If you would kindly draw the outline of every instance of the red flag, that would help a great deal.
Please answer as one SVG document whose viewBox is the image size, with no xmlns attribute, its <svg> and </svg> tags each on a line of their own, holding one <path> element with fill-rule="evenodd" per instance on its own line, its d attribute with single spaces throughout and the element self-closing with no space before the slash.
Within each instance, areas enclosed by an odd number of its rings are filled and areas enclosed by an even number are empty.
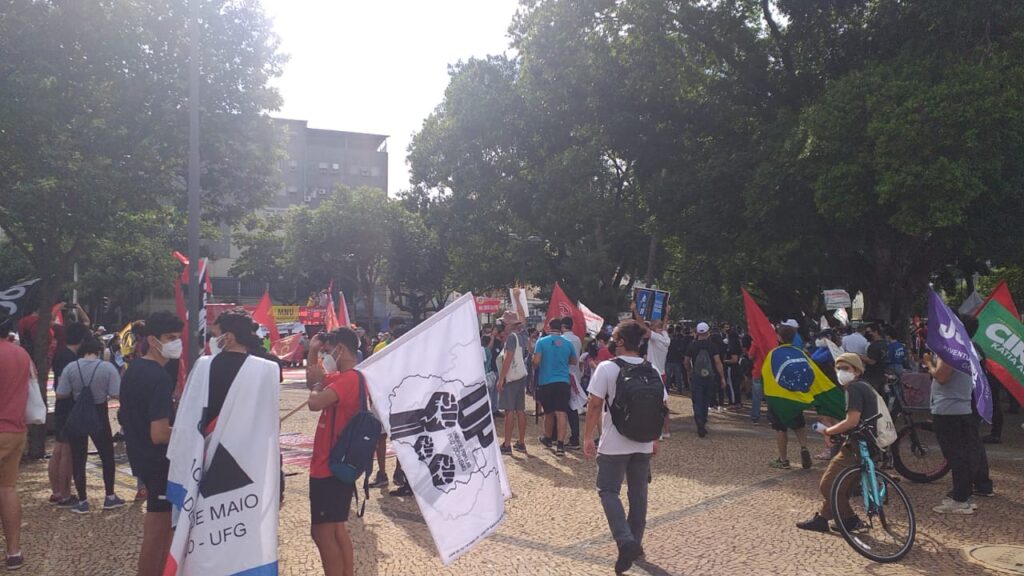
<svg viewBox="0 0 1024 576">
<path fill-rule="evenodd" d="M 337 319 L 337 321 L 341 327 L 349 327 L 351 324 L 351 319 L 347 307 L 347 303 L 343 292 L 339 292 L 339 297 Z"/>
<path fill-rule="evenodd" d="M 188 318 L 187 309 L 182 288 L 182 280 L 179 278 L 175 280 L 175 290 L 176 312 L 186 328 L 182 330 L 182 342 L 183 350 L 189 350 L 189 341 Z M 179 360 L 179 365 L 175 393 L 175 398 L 180 398 L 188 374 L 187 357 L 187 351 Z"/>
<path fill-rule="evenodd" d="M 974 315 L 977 316 L 985 307 L 990 301 L 995 300 L 1015 316 L 1014 317 L 1020 319 L 1020 315 L 1009 290 L 1005 280 L 1002 280 L 980 307 L 976 310 Z"/>
<path fill-rule="evenodd" d="M 335 310 L 333 296 L 333 280 L 330 281 L 327 293 L 327 305 L 325 325 L 326 331 L 330 332 L 340 327 Z"/>
<path fill-rule="evenodd" d="M 748 325 L 748 332 L 753 341 L 750 351 L 750 355 L 753 362 L 753 373 L 756 377 L 760 375 L 763 363 L 768 353 L 778 345 L 778 339 L 775 329 L 756 302 L 746 290 L 741 287 L 744 303 L 745 315 Z"/>
<path fill-rule="evenodd" d="M 268 330 L 270 337 L 271 343 L 280 340 L 280 335 L 277 328 L 276 321 L 272 312 L 272 306 L 269 291 L 265 291 L 263 296 L 252 315 L 253 320 Z"/>
<path fill-rule="evenodd" d="M 51 322 L 62 325 L 64 324 L 63 311 L 64 302 L 60 302 L 52 306 L 51 311 Z"/>
<path fill-rule="evenodd" d="M 557 282 L 555 283 L 545 320 L 545 327 L 553 318 L 562 318 L 568 316 L 573 317 L 573 333 L 582 341 L 585 335 L 586 326 L 584 317 L 582 313 L 566 295 Z"/>
<path fill-rule="evenodd" d="M 271 347 L 272 353 L 285 362 L 300 362 L 303 358 L 303 352 L 301 344 L 302 333 L 298 333 L 280 339 L 273 343 Z"/>
</svg>

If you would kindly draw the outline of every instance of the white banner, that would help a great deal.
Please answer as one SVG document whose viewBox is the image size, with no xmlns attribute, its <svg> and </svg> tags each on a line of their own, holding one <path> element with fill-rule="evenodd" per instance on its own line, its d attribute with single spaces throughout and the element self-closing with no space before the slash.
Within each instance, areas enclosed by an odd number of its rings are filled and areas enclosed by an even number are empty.
<svg viewBox="0 0 1024 576">
<path fill-rule="evenodd" d="M 823 292 L 826 310 L 833 310 L 845 308 L 850 308 L 852 304 L 851 298 L 848 292 L 840 289 L 834 290 L 826 290 Z"/>
<path fill-rule="evenodd" d="M 510 294 L 511 310 L 514 312 L 525 322 L 529 315 L 528 310 L 527 295 L 525 289 L 519 288 L 510 288 Z"/>
<path fill-rule="evenodd" d="M 279 366 L 275 363 L 252 356 L 246 358 L 229 391 L 212 432 L 205 436 L 200 428 L 209 393 L 209 377 L 212 356 L 202 356 L 195 364 L 181 398 L 167 454 L 170 464 L 166 497 L 172 504 L 172 520 L 175 530 L 164 574 L 214 576 L 243 574 L 277 575 L 278 517 L 280 502 L 279 391 Z"/>
<path fill-rule="evenodd" d="M 483 350 L 479 343 L 478 322 L 474 296 L 468 292 L 445 308 L 358 366 L 365 376 L 376 413 L 384 425 L 444 564 L 448 565 L 496 530 L 505 515 L 504 502 L 511 494 L 500 452 L 485 382 Z"/>
<path fill-rule="evenodd" d="M 578 307 L 584 317 L 587 331 L 590 335 L 595 336 L 600 332 L 604 325 L 604 319 L 600 316 L 593 312 L 581 302 L 578 302 Z"/>
</svg>

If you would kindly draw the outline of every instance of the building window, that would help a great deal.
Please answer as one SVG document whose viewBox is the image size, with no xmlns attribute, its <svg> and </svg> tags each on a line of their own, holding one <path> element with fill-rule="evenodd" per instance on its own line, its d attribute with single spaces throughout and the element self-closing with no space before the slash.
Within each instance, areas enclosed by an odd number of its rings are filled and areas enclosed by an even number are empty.
<svg viewBox="0 0 1024 576">
<path fill-rule="evenodd" d="M 320 172 L 322 173 L 326 173 L 328 169 L 328 163 L 326 162 L 320 162 L 318 166 Z"/>
<path fill-rule="evenodd" d="M 294 195 L 298 193 L 298 188 L 295 186 L 289 186 L 287 189 L 288 194 Z"/>
<path fill-rule="evenodd" d="M 341 166 L 337 163 L 333 163 L 332 166 L 332 171 L 336 173 L 339 171 L 340 167 Z"/>
</svg>

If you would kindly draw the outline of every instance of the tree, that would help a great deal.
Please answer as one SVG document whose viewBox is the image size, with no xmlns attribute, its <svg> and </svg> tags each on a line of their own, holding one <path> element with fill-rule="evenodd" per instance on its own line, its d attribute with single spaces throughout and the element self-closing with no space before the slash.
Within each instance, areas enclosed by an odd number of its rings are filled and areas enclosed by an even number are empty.
<svg viewBox="0 0 1024 576">
<path fill-rule="evenodd" d="M 98 4 L 14 0 L 0 19 L 0 188 L 0 229 L 40 276 L 41 324 L 49 325 L 51 304 L 70 276 L 73 263 L 96 250 L 116 248 L 127 215 L 157 214 L 160 207 L 183 208 L 187 138 L 187 33 L 187 3 L 174 1 L 138 2 L 115 0 Z M 276 145 L 267 111 L 277 107 L 281 100 L 267 81 L 279 74 L 281 61 L 270 25 L 255 3 L 213 1 L 201 3 L 201 69 L 202 178 L 204 215 L 212 221 L 230 221 L 260 205 L 275 188 L 272 181 Z M 44 375 L 48 369 L 45 345 L 36 347 L 36 365 Z M 31 454 L 42 455 L 42 436 L 32 433 Z"/>
<path fill-rule="evenodd" d="M 442 308 L 449 292 L 447 255 L 441 246 L 436 232 L 428 228 L 419 214 L 408 210 L 399 203 L 392 207 L 388 230 L 388 249 L 385 282 L 389 290 L 391 303 L 411 315 L 413 323 L 419 323 L 427 313 L 438 311 Z"/>
</svg>

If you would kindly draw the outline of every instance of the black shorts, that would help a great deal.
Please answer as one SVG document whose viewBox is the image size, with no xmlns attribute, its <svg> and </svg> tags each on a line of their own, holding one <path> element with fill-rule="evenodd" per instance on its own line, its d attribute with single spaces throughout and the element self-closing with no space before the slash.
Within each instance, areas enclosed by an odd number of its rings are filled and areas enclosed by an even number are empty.
<svg viewBox="0 0 1024 576">
<path fill-rule="evenodd" d="M 64 430 L 64 428 L 74 404 L 74 399 L 70 398 L 56 399 L 54 407 L 54 422 L 55 438 L 57 442 L 69 442 Z"/>
<path fill-rule="evenodd" d="M 147 500 L 147 512 L 153 512 L 157 513 L 166 512 L 171 512 L 172 506 L 170 502 L 166 497 L 167 488 L 168 470 L 164 470 L 155 472 L 145 472 L 140 476 L 148 493 Z"/>
<path fill-rule="evenodd" d="M 569 383 L 551 383 L 538 387 L 539 402 L 543 407 L 545 413 L 562 412 L 569 412 L 570 391 L 570 387 Z"/>
<path fill-rule="evenodd" d="M 800 412 L 789 427 L 785 426 L 769 405 L 767 412 L 767 416 L 773 430 L 778 431 L 786 431 L 787 429 L 796 430 L 804 428 L 806 424 L 803 412 Z"/>
<path fill-rule="evenodd" d="M 348 520 L 352 501 L 354 496 L 355 486 L 331 476 L 326 478 L 309 478 L 309 492 L 311 515 L 311 523 L 315 525 L 319 524 L 344 522 Z"/>
</svg>

